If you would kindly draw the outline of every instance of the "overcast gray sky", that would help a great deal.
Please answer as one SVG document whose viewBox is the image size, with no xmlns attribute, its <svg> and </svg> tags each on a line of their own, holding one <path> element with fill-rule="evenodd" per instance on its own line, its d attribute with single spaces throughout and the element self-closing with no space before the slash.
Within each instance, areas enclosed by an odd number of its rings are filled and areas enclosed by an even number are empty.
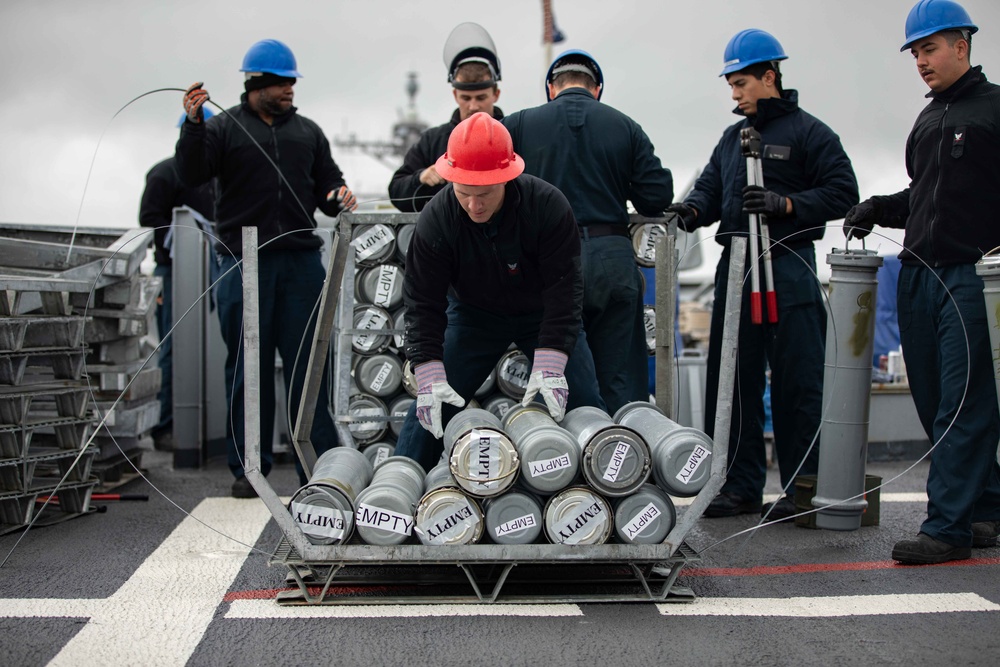
<svg viewBox="0 0 1000 667">
<path fill-rule="evenodd" d="M 116 0 L 5 0 L 0 7 L 0 57 L 6 72 L 0 119 L 4 139 L 0 162 L 0 221 L 73 225 L 82 202 L 81 225 L 134 226 L 145 172 L 155 162 L 173 152 L 181 106 L 181 93 L 157 93 L 134 103 L 111 122 L 112 115 L 130 99 L 154 89 L 204 81 L 214 100 L 226 107 L 237 103 L 242 87 L 241 60 L 249 45 L 262 38 L 278 38 L 292 47 L 304 78 L 296 85 L 296 103 L 303 114 L 317 121 L 331 138 L 353 132 L 363 139 L 386 139 L 405 104 L 406 72 L 419 72 L 418 112 L 432 126 L 445 121 L 454 107 L 441 56 L 445 36 L 461 21 L 475 21 L 487 28 L 496 43 L 503 66 L 500 106 L 507 112 L 543 103 L 542 80 L 545 71 L 540 0 L 473 2 L 388 0 L 307 2 Z M 801 106 L 826 122 L 840 135 L 858 173 L 863 197 L 906 187 L 902 155 L 905 139 L 927 91 L 908 53 L 900 53 L 905 17 L 915 0 L 700 0 L 696 2 L 553 0 L 554 14 L 568 40 L 554 49 L 585 48 L 599 60 L 607 78 L 603 101 L 634 117 L 649 134 L 661 159 L 681 188 L 705 162 L 725 127 L 735 121 L 725 80 L 718 77 L 727 40 L 742 28 L 759 27 L 776 35 L 790 57 L 783 65 L 785 86 L 799 90 Z M 972 61 L 1000 82 L 1000 1 L 968 0 L 963 4 L 981 28 L 974 41 Z M 334 156 L 355 191 L 384 193 L 392 170 L 367 156 L 334 149 Z M 83 190 L 96 148 L 96 158 L 89 186 Z"/>
</svg>

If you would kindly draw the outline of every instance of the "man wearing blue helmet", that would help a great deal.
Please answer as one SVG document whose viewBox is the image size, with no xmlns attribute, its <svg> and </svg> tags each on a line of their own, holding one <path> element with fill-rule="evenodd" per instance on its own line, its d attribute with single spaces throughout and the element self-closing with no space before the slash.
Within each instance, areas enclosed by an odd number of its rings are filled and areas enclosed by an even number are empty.
<svg viewBox="0 0 1000 667">
<path fill-rule="evenodd" d="M 585 51 L 573 50 L 560 54 L 551 65 L 545 80 L 547 104 L 514 113 L 503 120 L 525 162 L 525 171 L 558 187 L 571 202 L 579 227 L 584 285 L 583 319 L 587 340 L 594 359 L 601 395 L 611 414 L 630 401 L 648 401 L 648 356 L 643 318 L 643 287 L 629 235 L 627 201 L 631 201 L 640 214 L 659 218 L 673 199 L 672 173 L 662 166 L 647 135 L 633 119 L 600 101 L 604 86 L 603 72 L 594 58 Z"/>
<path fill-rule="evenodd" d="M 333 217 L 357 204 L 330 152 L 329 144 L 318 124 L 298 114 L 293 104 L 293 85 L 300 76 L 293 53 L 284 43 L 270 39 L 255 43 L 244 56 L 245 92 L 239 104 L 205 122 L 202 108 L 209 95 L 199 82 L 188 90 L 183 102 L 187 115 L 176 146 L 177 170 L 184 183 L 195 187 L 217 176 L 219 188 L 216 210 L 221 279 L 217 286 L 217 300 L 223 338 L 227 344 L 226 381 L 228 408 L 229 467 L 236 478 L 232 488 L 233 497 L 254 497 L 256 493 L 244 474 L 244 384 L 242 354 L 243 297 L 241 271 L 236 266 L 242 252 L 242 227 L 256 226 L 259 233 L 260 378 L 274 378 L 276 351 L 282 356 L 290 413 L 297 415 L 307 363 L 299 355 L 301 343 L 307 351 L 313 334 L 311 316 L 326 279 L 320 252 L 323 240 L 315 234 L 315 209 Z M 323 380 L 316 405 L 311 439 L 318 455 L 338 444 L 329 409 L 328 388 Z M 273 382 L 260 383 L 260 432 L 268 436 L 273 432 L 275 400 Z M 264 436 L 261 443 L 261 471 L 266 477 L 272 465 L 271 439 Z"/>
<path fill-rule="evenodd" d="M 669 208 L 680 215 L 686 231 L 721 221 L 715 240 L 724 247 L 715 278 L 715 293 L 709 347 L 705 422 L 710 433 L 715 420 L 731 237 L 749 235 L 748 213 L 764 215 L 769 225 L 777 313 L 769 313 L 760 324 L 751 323 L 750 280 L 744 281 L 732 427 L 729 439 L 729 470 L 724 488 L 704 512 L 708 518 L 760 512 L 775 521 L 796 514 L 792 499 L 794 475 L 817 473 L 824 369 L 826 313 L 816 272 L 814 241 L 823 237 L 826 222 L 840 218 L 859 200 L 857 182 L 850 162 L 838 137 L 826 124 L 799 108 L 797 91 L 783 89 L 778 62 L 787 58 L 778 40 L 763 30 L 747 29 L 734 36 L 726 47 L 723 70 L 742 120 L 727 129 L 686 200 Z M 773 505 L 761 506 L 766 473 L 763 397 L 768 366 L 771 372 L 772 421 L 781 482 L 786 494 Z M 741 130 L 753 127 L 762 137 L 763 186 L 748 186 L 746 160 L 741 150 Z M 747 266 L 761 259 L 747 257 Z"/>
<path fill-rule="evenodd" d="M 962 6 L 950 0 L 921 0 L 911 10 L 906 21 L 904 51 L 909 50 L 932 99 L 918 117 L 906 143 L 906 168 L 911 180 L 909 188 L 893 195 L 872 197 L 850 210 L 843 226 L 848 237 L 864 238 L 875 225 L 905 229 L 897 296 L 900 337 L 912 395 L 923 427 L 933 445 L 927 484 L 927 516 L 916 538 L 896 542 L 891 556 L 900 562 L 913 564 L 936 563 L 970 558 L 972 548 L 996 547 L 1000 530 L 1000 467 L 996 461 L 1000 422 L 993 370 L 995 358 L 988 331 L 995 315 L 987 312 L 983 297 L 984 284 L 975 267 L 984 253 L 1000 246 L 1000 228 L 994 220 L 1000 204 L 1000 86 L 988 82 L 980 66 L 970 66 L 971 38 L 978 29 Z"/>
</svg>

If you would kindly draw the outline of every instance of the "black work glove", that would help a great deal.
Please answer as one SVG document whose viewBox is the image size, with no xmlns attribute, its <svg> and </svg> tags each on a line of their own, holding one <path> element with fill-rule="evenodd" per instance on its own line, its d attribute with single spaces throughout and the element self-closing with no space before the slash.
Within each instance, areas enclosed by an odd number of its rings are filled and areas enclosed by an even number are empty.
<svg viewBox="0 0 1000 667">
<path fill-rule="evenodd" d="M 757 185 L 747 185 L 742 189 L 743 201 L 743 213 L 765 215 L 771 218 L 785 217 L 787 213 L 787 198 Z"/>
<path fill-rule="evenodd" d="M 697 213 L 694 208 L 684 203 L 673 203 L 666 210 L 675 214 L 679 217 L 679 226 L 685 231 L 693 231 L 697 226 Z"/>
<path fill-rule="evenodd" d="M 851 208 L 845 217 L 843 227 L 845 237 L 849 240 L 853 238 L 862 239 L 871 233 L 875 224 L 881 220 L 882 216 L 881 207 L 874 196 Z"/>
</svg>

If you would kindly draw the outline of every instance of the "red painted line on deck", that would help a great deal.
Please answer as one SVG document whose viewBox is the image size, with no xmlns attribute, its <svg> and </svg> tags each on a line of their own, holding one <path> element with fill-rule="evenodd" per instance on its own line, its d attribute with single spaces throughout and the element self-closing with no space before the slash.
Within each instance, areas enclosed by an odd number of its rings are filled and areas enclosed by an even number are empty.
<svg viewBox="0 0 1000 667">
<path fill-rule="evenodd" d="M 908 569 L 920 567 L 963 566 L 1000 565 L 1000 558 L 976 558 L 949 562 L 933 565 L 903 565 L 893 560 L 861 562 L 831 563 L 818 563 L 782 566 L 761 566 L 745 568 L 686 568 L 681 571 L 680 576 L 755 576 L 799 574 L 822 572 L 857 571 L 888 569 Z"/>
</svg>

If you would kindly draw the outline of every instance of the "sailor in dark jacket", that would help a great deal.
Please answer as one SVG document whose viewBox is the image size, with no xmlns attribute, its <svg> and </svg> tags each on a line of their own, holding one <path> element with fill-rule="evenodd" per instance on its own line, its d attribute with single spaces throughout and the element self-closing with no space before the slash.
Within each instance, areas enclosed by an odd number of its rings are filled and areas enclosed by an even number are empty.
<svg viewBox="0 0 1000 667">
<path fill-rule="evenodd" d="M 227 345 L 226 376 L 228 409 L 229 466 L 236 478 L 231 493 L 237 498 L 257 495 L 244 474 L 244 403 L 242 348 L 243 297 L 241 273 L 236 266 L 242 250 L 242 227 L 257 226 L 259 237 L 260 378 L 274 378 L 276 350 L 282 356 L 290 415 L 297 415 L 307 362 L 299 353 L 302 340 L 307 351 L 313 332 L 310 316 L 321 292 L 325 277 L 320 254 L 322 240 L 315 232 L 315 209 L 332 216 L 357 205 L 330 153 L 329 143 L 316 123 L 299 115 L 292 104 L 294 83 L 299 75 L 291 49 L 274 39 L 255 43 L 244 57 L 245 87 L 242 103 L 204 123 L 200 109 L 209 96 L 199 83 L 191 87 L 184 99 L 189 121 L 184 123 L 176 148 L 178 173 L 187 184 L 196 185 L 218 177 L 217 227 L 222 277 L 216 288 L 222 334 Z M 272 438 L 275 403 L 273 381 L 260 383 L 261 473 L 268 475 L 272 461 Z M 323 381 L 317 402 L 312 432 L 312 442 L 318 454 L 338 444 L 329 410 L 328 389 Z"/>
<path fill-rule="evenodd" d="M 982 255 L 1000 246 L 1000 227 L 994 222 L 1000 203 L 1000 86 L 988 82 L 980 67 L 970 67 L 971 34 L 978 30 L 960 4 L 938 0 L 922 0 L 912 9 L 906 24 L 906 49 L 912 53 L 931 100 L 918 117 L 906 143 L 906 167 L 911 186 L 895 195 L 872 197 L 851 210 L 843 224 L 849 237 L 865 237 L 875 224 L 905 229 L 897 302 L 900 336 L 909 384 L 921 423 L 933 446 L 927 484 L 927 516 L 916 538 L 896 542 L 891 557 L 904 563 L 919 564 L 970 558 L 971 548 L 996 547 L 1000 530 L 1000 467 L 996 461 L 1000 423 L 994 374 L 995 352 L 988 335 L 996 314 L 987 311 L 983 296 L 983 282 L 975 268 Z"/>
<path fill-rule="evenodd" d="M 859 198 L 855 173 L 837 135 L 826 125 L 798 107 L 796 90 L 782 90 L 777 61 L 787 58 L 776 38 L 761 30 L 743 30 L 727 44 L 724 71 L 743 119 L 726 130 L 685 203 L 672 206 L 687 230 L 721 221 L 716 239 L 725 248 L 717 268 L 709 350 L 705 423 L 710 434 L 714 426 L 720 365 L 720 351 L 732 235 L 748 235 L 748 213 L 764 214 L 769 225 L 777 306 L 777 323 L 752 324 L 749 304 L 750 280 L 744 282 L 734 415 L 729 441 L 729 468 L 726 484 L 704 513 L 711 518 L 760 511 L 772 521 L 794 515 L 793 484 L 795 474 L 815 474 L 817 470 L 824 370 L 826 313 L 816 272 L 814 241 L 823 237 L 826 222 L 842 217 Z M 774 506 L 761 504 L 766 468 L 763 395 L 769 366 L 774 437 L 784 496 Z M 763 187 L 747 185 L 746 160 L 741 151 L 740 130 L 753 126 L 762 136 Z"/>
<path fill-rule="evenodd" d="M 647 135 L 635 121 L 599 100 L 603 91 L 603 72 L 593 57 L 581 50 L 563 52 L 553 62 L 545 81 L 549 103 L 512 114 L 502 121 L 511 133 L 515 149 L 525 158 L 525 171 L 558 187 L 570 201 L 580 228 L 585 289 L 583 311 L 584 326 L 596 366 L 601 393 L 610 414 L 631 401 L 647 401 L 649 396 L 648 350 L 645 336 L 642 277 L 637 267 L 629 233 L 628 200 L 642 216 L 660 217 L 673 200 L 672 174 L 662 166 Z"/>
<path fill-rule="evenodd" d="M 389 194 L 394 206 L 403 212 L 419 212 L 445 185 L 445 180 L 437 173 L 435 162 L 447 149 L 448 138 L 458 123 L 479 112 L 485 112 L 497 119 L 503 118 L 503 112 L 495 106 L 500 94 L 497 83 L 501 80 L 500 64 L 491 38 L 478 24 L 462 23 L 454 29 L 446 45 L 446 63 L 455 101 L 459 105 L 448 122 L 424 131 L 416 144 L 407 151 L 403 163 L 393 175 L 389 185 Z M 463 42 L 453 49 L 458 51 L 454 57 L 450 58 L 449 47 L 464 38 Z"/>
<path fill-rule="evenodd" d="M 403 293 L 405 306 L 405 354 L 413 365 L 418 387 L 417 398 L 406 417 L 394 452 L 416 459 L 428 470 L 439 459 L 444 425 L 470 399 L 512 343 L 533 361 L 524 403 L 541 396 L 555 421 L 561 420 L 566 408 L 588 405 L 602 408 L 591 356 L 581 328 L 583 282 L 580 270 L 580 243 L 573 211 L 560 191 L 539 179 L 523 174 L 523 162 L 513 151 L 508 132 L 486 113 L 478 113 L 458 125 L 436 167 L 451 182 L 422 210 L 407 255 Z"/>
</svg>

